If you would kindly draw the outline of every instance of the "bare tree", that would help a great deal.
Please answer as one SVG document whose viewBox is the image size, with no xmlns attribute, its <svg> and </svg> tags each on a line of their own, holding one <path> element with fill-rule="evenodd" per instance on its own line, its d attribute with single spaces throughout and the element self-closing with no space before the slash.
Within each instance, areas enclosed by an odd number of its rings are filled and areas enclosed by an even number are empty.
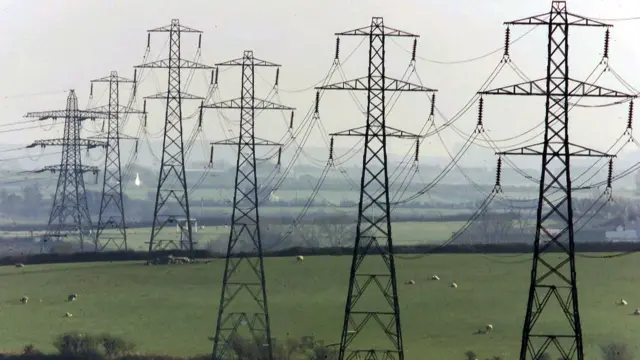
<svg viewBox="0 0 640 360">
<path fill-rule="evenodd" d="M 477 240 L 477 242 L 485 244 L 494 244 L 507 242 L 508 236 L 513 232 L 518 214 L 513 212 L 505 213 L 486 212 L 481 215 L 478 218 L 472 226 L 468 229 L 468 233 Z"/>
<path fill-rule="evenodd" d="M 298 239 L 302 246 L 315 248 L 324 247 L 336 247 L 347 246 L 352 243 L 352 239 L 355 235 L 355 225 L 346 223 L 342 219 L 330 217 L 319 217 L 309 224 L 299 225 L 294 233 Z"/>
</svg>

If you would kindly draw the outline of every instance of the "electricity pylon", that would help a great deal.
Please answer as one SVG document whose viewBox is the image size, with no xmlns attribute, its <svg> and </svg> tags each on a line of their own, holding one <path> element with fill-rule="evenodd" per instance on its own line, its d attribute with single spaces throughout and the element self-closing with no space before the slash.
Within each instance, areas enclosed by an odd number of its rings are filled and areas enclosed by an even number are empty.
<svg viewBox="0 0 640 360">
<path fill-rule="evenodd" d="M 270 101 L 256 98 L 254 85 L 255 75 L 255 67 L 277 67 L 279 72 L 279 65 L 255 58 L 252 51 L 244 51 L 243 57 L 215 65 L 218 66 L 240 66 L 242 70 L 241 79 L 241 93 L 239 98 L 201 106 L 210 109 L 240 109 L 240 126 L 238 138 L 219 141 L 211 144 L 238 146 L 232 217 L 220 303 L 214 340 L 213 359 L 217 360 L 226 359 L 230 354 L 232 342 L 236 336 L 242 336 L 241 332 L 245 329 L 248 334 L 263 351 L 266 359 L 273 359 L 268 306 L 260 229 L 259 206 L 255 146 L 278 146 L 278 166 L 280 162 L 281 144 L 255 137 L 254 124 L 256 110 L 293 110 L 293 108 L 277 104 Z M 246 253 L 257 253 L 257 257 L 251 258 Z"/>
<path fill-rule="evenodd" d="M 77 238 L 80 245 L 80 250 L 84 252 L 84 240 L 87 236 L 95 242 L 95 238 L 92 234 L 92 223 L 87 201 L 84 178 L 85 173 L 90 172 L 97 176 L 99 172 L 98 167 L 82 165 L 81 156 L 81 148 L 89 149 L 107 146 L 104 142 L 80 138 L 81 122 L 87 119 L 107 118 L 106 114 L 99 112 L 78 109 L 78 101 L 74 90 L 70 90 L 65 110 L 26 113 L 25 117 L 36 118 L 40 120 L 64 118 L 64 129 L 63 138 L 55 139 L 37 140 L 26 148 L 53 146 L 62 146 L 61 161 L 59 165 L 48 166 L 32 172 L 37 173 L 48 171 L 59 174 L 50 215 L 46 232 L 42 239 L 43 242 L 60 241 L 64 238 L 68 240 L 73 237 Z"/>
<path fill-rule="evenodd" d="M 154 32 L 169 33 L 169 58 L 137 66 L 135 68 L 168 69 L 168 79 L 167 92 L 161 93 L 147 97 L 147 99 L 162 99 L 166 101 L 166 107 L 162 154 L 157 186 L 153 217 L 153 222 L 149 244 L 149 252 L 166 249 L 170 244 L 179 249 L 193 251 L 192 223 L 190 213 L 184 154 L 182 100 L 200 100 L 204 98 L 183 92 L 181 86 L 181 69 L 212 69 L 212 67 L 187 60 L 181 58 L 181 33 L 199 33 L 198 51 L 200 51 L 202 31 L 187 27 L 180 24 L 178 19 L 173 19 L 170 25 L 149 30 L 147 49 L 149 48 L 150 34 Z M 169 238 L 163 239 L 157 238 L 164 227 L 170 223 L 175 223 L 182 228 L 182 216 L 187 227 L 185 238 L 183 228 L 180 232 L 180 239 Z M 175 204 L 169 203 L 171 199 L 175 200 Z"/>
<path fill-rule="evenodd" d="M 91 110 L 106 113 L 108 117 L 106 137 L 91 137 L 95 139 L 106 140 L 107 145 L 103 172 L 103 183 L 98 223 L 95 236 L 96 251 L 102 251 L 111 243 L 119 250 L 128 250 L 127 242 L 126 221 L 123 195 L 121 169 L 120 144 L 121 139 L 136 139 L 132 137 L 120 134 L 120 115 L 144 112 L 119 105 L 119 83 L 133 83 L 135 89 L 135 73 L 133 81 L 119 76 L 117 71 L 111 71 L 109 76 L 91 81 L 91 97 L 93 93 L 93 83 L 109 83 L 109 89 L 108 104 Z M 114 231 L 103 235 L 107 240 L 102 245 L 100 238 L 107 227 Z"/>
<path fill-rule="evenodd" d="M 547 73 L 545 78 L 480 92 L 481 95 L 492 95 L 545 96 L 546 102 L 544 142 L 502 152 L 497 155 L 522 155 L 541 156 L 542 164 L 530 285 L 521 342 L 520 360 L 530 359 L 538 360 L 545 352 L 553 358 L 584 360 L 582 333 L 578 302 L 578 291 L 576 283 L 575 247 L 570 160 L 572 156 L 613 158 L 608 154 L 569 142 L 569 97 L 596 97 L 619 98 L 630 98 L 634 96 L 574 79 L 569 76 L 568 47 L 568 30 L 572 26 L 611 27 L 604 23 L 569 13 L 565 1 L 553 1 L 550 12 L 505 23 L 507 25 L 545 25 L 548 30 L 548 48 Z M 548 251 L 555 248 L 563 252 L 559 255 Z M 605 48 L 606 55 L 608 47 L 608 30 Z M 556 352 L 547 353 L 550 348 Z"/>
<path fill-rule="evenodd" d="M 384 26 L 383 17 L 373 17 L 370 26 L 335 34 L 339 36 L 365 36 L 369 38 L 368 75 L 361 78 L 315 88 L 319 90 L 358 90 L 367 92 L 366 126 L 331 134 L 331 136 L 359 136 L 365 138 L 361 184 L 356 232 L 344 319 L 338 359 L 403 359 L 404 355 L 391 226 L 386 144 L 388 137 L 417 140 L 419 135 L 411 134 L 386 125 L 386 93 L 397 91 L 432 92 L 436 90 L 385 76 L 385 38 L 390 37 L 419 37 L 410 33 Z M 368 332 L 377 329 L 379 333 Z"/>
</svg>

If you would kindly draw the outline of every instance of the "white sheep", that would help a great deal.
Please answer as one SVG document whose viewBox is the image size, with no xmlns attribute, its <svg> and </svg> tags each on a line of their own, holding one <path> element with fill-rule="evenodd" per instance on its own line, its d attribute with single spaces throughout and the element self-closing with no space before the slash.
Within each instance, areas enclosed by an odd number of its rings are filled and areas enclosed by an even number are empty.
<svg viewBox="0 0 640 360">
<path fill-rule="evenodd" d="M 625 306 L 628 304 L 626 300 L 622 299 L 620 299 L 620 302 L 619 300 L 618 305 Z"/>
<path fill-rule="evenodd" d="M 304 257 L 302 255 L 298 255 L 296 259 L 297 262 L 299 263 L 304 261 Z"/>
<path fill-rule="evenodd" d="M 640 315 L 640 308 L 636 308 L 633 314 L 636 315 Z"/>
<path fill-rule="evenodd" d="M 64 316 L 65 317 L 69 318 L 73 316 L 71 313 L 67 312 L 66 312 Z"/>
<path fill-rule="evenodd" d="M 22 296 L 24 297 L 20 298 L 20 302 L 24 304 L 27 304 L 29 299 L 27 296 Z"/>
<path fill-rule="evenodd" d="M 440 278 L 436 275 L 432 275 L 431 279 L 434 280 L 440 280 Z"/>
<path fill-rule="evenodd" d="M 493 325 L 491 324 L 487 324 L 485 327 L 485 332 L 491 332 L 493 329 Z"/>
<path fill-rule="evenodd" d="M 456 288 L 458 287 L 457 283 L 453 282 L 452 282 L 450 286 L 452 288 Z"/>
<path fill-rule="evenodd" d="M 410 285 L 414 285 L 415 283 L 415 281 L 413 280 L 409 280 L 405 282 L 405 284 Z"/>
</svg>

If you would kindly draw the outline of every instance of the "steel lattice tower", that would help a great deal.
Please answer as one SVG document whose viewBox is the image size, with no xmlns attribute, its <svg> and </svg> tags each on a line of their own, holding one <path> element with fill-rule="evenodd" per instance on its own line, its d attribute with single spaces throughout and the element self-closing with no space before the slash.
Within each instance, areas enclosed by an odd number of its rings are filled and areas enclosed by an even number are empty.
<svg viewBox="0 0 640 360">
<path fill-rule="evenodd" d="M 241 93 L 239 98 L 201 106 L 212 109 L 240 109 L 240 122 L 239 137 L 212 143 L 213 144 L 238 146 L 232 217 L 220 303 L 214 340 L 213 359 L 217 360 L 229 358 L 231 342 L 235 336 L 241 336 L 242 328 L 246 327 L 249 336 L 261 347 L 266 347 L 266 356 L 272 360 L 271 336 L 260 230 L 259 206 L 255 146 L 272 146 L 279 147 L 278 154 L 280 154 L 281 144 L 255 137 L 254 124 L 256 110 L 293 110 L 293 108 L 256 98 L 254 84 L 256 67 L 277 67 L 279 72 L 279 65 L 255 58 L 252 51 L 244 51 L 243 57 L 215 65 L 218 66 L 240 66 L 242 70 Z M 249 257 L 246 253 L 257 253 L 257 257 Z"/>
<path fill-rule="evenodd" d="M 116 71 L 112 71 L 109 76 L 91 81 L 91 96 L 93 92 L 93 83 L 109 83 L 108 105 L 91 110 L 106 113 L 108 117 L 106 138 L 102 137 L 92 137 L 96 139 L 106 140 L 107 144 L 105 159 L 102 194 L 98 223 L 95 236 L 96 251 L 102 251 L 111 243 L 115 245 L 118 250 L 127 250 L 127 236 L 122 184 L 120 149 L 120 140 L 125 139 L 133 139 L 135 138 L 120 134 L 120 115 L 143 112 L 130 109 L 119 104 L 119 83 L 135 83 L 135 75 L 133 80 L 120 77 Z M 100 238 L 106 228 L 113 229 L 117 231 L 106 236 L 106 241 L 102 245 Z"/>
<path fill-rule="evenodd" d="M 159 249 L 165 249 L 170 245 L 180 249 L 186 249 L 193 251 L 192 227 L 188 196 L 188 189 L 185 168 L 182 115 L 182 100 L 202 100 L 203 98 L 183 92 L 181 88 L 181 69 L 212 69 L 212 67 L 186 60 L 181 58 L 181 33 L 199 33 L 198 52 L 201 44 L 201 31 L 180 25 L 178 19 L 173 19 L 170 25 L 150 30 L 148 34 L 155 32 L 169 33 L 169 58 L 136 66 L 136 68 L 149 68 L 153 69 L 162 68 L 168 69 L 168 87 L 166 92 L 147 97 L 151 99 L 162 99 L 166 101 L 165 124 L 164 128 L 163 147 L 155 201 L 152 229 L 149 244 L 149 252 Z M 187 245 L 182 237 L 178 240 L 169 238 L 165 239 L 157 239 L 161 231 L 169 223 L 180 224 L 183 216 L 187 227 Z M 170 199 L 176 200 L 177 204 L 171 204 Z"/>
<path fill-rule="evenodd" d="M 592 97 L 629 98 L 633 96 L 570 78 L 568 58 L 568 33 L 571 26 L 609 27 L 609 25 L 567 12 L 566 1 L 552 1 L 551 12 L 505 23 L 507 25 L 545 25 L 548 29 L 548 60 L 546 78 L 481 92 L 480 94 L 519 95 L 545 96 L 546 102 L 544 142 L 498 153 L 498 155 L 526 155 L 541 156 L 542 160 L 537 217 L 530 285 L 525 320 L 523 328 L 520 359 L 538 359 L 546 352 L 553 358 L 584 360 L 581 323 L 579 312 L 576 276 L 570 160 L 572 156 L 595 157 L 613 157 L 607 154 L 571 143 L 569 139 L 569 97 Z M 562 250 L 560 255 L 548 252 L 553 248 Z M 563 326 L 558 324 L 558 319 L 567 319 Z"/>
<path fill-rule="evenodd" d="M 87 119 L 106 118 L 107 116 L 103 113 L 78 109 L 78 101 L 74 90 L 70 90 L 65 110 L 26 113 L 25 117 L 36 118 L 40 120 L 64 118 L 64 126 L 63 139 L 54 139 L 38 140 L 26 147 L 62 146 L 62 152 L 60 165 L 48 166 L 33 172 L 43 172 L 48 171 L 59 174 L 51 211 L 43 241 L 48 243 L 49 240 L 60 241 L 64 238 L 76 237 L 79 242 L 81 251 L 84 251 L 84 241 L 85 237 L 95 240 L 92 234 L 92 223 L 87 201 L 84 178 L 84 173 L 91 172 L 97 176 L 99 171 L 98 167 L 82 165 L 81 154 L 81 148 L 89 149 L 107 145 L 97 140 L 81 139 L 80 134 L 82 121 Z"/>
<path fill-rule="evenodd" d="M 342 333 L 339 351 L 339 359 L 403 359 L 404 356 L 391 226 L 386 144 L 389 137 L 416 140 L 419 136 L 386 126 L 386 93 L 396 91 L 431 92 L 435 90 L 388 77 L 385 70 L 385 37 L 419 37 L 407 32 L 386 27 L 382 17 L 373 17 L 370 26 L 335 34 L 339 36 L 369 36 L 369 54 L 368 75 L 354 80 L 318 87 L 319 90 L 358 90 L 367 92 L 367 112 L 366 126 L 335 133 L 330 136 L 361 136 L 365 138 L 361 184 L 356 233 Z M 378 333 L 367 333 L 376 329 Z"/>
</svg>

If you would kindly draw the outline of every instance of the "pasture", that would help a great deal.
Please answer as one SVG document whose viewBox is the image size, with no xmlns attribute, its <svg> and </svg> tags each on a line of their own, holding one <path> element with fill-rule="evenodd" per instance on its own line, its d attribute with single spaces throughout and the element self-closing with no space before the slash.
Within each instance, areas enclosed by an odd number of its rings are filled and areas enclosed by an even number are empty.
<svg viewBox="0 0 640 360">
<path fill-rule="evenodd" d="M 397 222 L 392 225 L 394 237 L 399 245 L 409 245 L 435 243 L 439 243 L 449 238 L 453 232 L 458 230 L 463 226 L 465 222 L 459 221 L 453 221 L 449 222 Z M 209 241 L 219 242 L 220 241 L 227 243 L 230 229 L 228 226 L 208 226 L 197 230 L 198 247 L 205 247 Z M 130 230 L 128 234 L 129 247 L 133 250 L 147 250 L 150 236 L 151 228 L 136 228 Z M 284 234 L 292 228 L 291 225 L 265 225 L 263 232 L 273 232 L 279 234 Z M 306 234 L 313 234 L 315 225 L 302 224 L 296 227 L 296 231 L 302 232 Z M 349 243 L 353 243 L 353 229 L 346 231 L 344 240 Z M 172 232 L 177 240 L 179 234 L 173 229 Z"/>
<path fill-rule="evenodd" d="M 449 238 L 453 232 L 458 230 L 466 223 L 463 221 L 435 221 L 431 222 L 396 222 L 392 224 L 393 235 L 397 245 L 409 245 L 439 243 Z M 207 226 L 197 229 L 196 238 L 198 248 L 205 248 L 212 243 L 226 243 L 230 230 L 228 226 Z M 150 239 L 151 227 L 146 228 L 131 228 L 127 230 L 128 246 L 130 250 L 139 251 L 145 251 L 149 248 L 147 243 Z M 317 236 L 318 231 L 326 231 L 326 229 L 318 227 L 312 224 L 301 224 L 296 227 L 292 236 L 304 244 L 301 233 L 307 238 Z M 340 237 L 335 245 L 342 245 L 345 241 L 352 243 L 355 229 L 352 225 L 335 228 L 329 236 Z M 269 233 L 278 235 L 278 237 L 291 231 L 293 225 L 275 225 L 263 224 L 263 235 Z M 11 253 L 1 245 L 2 237 L 29 236 L 31 232 L 23 231 L 5 231 L 0 234 L 0 252 Z M 165 228 L 162 233 L 161 239 L 169 239 L 176 240 L 180 237 L 175 225 Z M 106 228 L 101 238 L 103 242 L 111 236 L 119 234 L 116 230 Z M 34 243 L 32 251 L 39 251 L 39 245 Z M 32 234 L 39 237 L 44 231 L 37 231 Z M 325 246 L 332 246 L 328 242 Z M 266 243 L 265 249 L 269 247 Z"/>
<path fill-rule="evenodd" d="M 4 349 L 19 349 L 30 343 L 45 351 L 54 351 L 51 344 L 55 335 L 72 330 L 111 333 L 135 342 L 141 351 L 185 355 L 211 352 L 211 342 L 207 339 L 214 333 L 224 261 L 215 260 L 208 264 L 145 266 L 140 263 L 113 263 L 67 264 L 0 268 L 0 322 L 0 338 Z M 396 259 L 406 359 L 464 359 L 465 351 L 472 350 L 482 359 L 498 355 L 506 359 L 517 358 L 530 271 L 530 255 L 432 255 L 408 259 Z M 312 335 L 328 344 L 339 342 L 350 262 L 347 256 L 323 257 L 306 257 L 304 263 L 296 263 L 294 258 L 267 258 L 265 264 L 273 336 L 280 339 Z M 599 359 L 598 345 L 611 341 L 625 342 L 638 353 L 636 335 L 640 329 L 640 317 L 630 315 L 640 304 L 640 276 L 636 270 L 640 258 L 636 254 L 614 259 L 578 259 L 581 311 L 587 360 Z M 540 319 L 553 328 L 563 325 L 566 320 L 559 316 L 553 319 Z M 385 335 L 369 334 L 365 342 L 381 344 Z M 487 334 L 473 334 L 487 323 L 493 324 L 494 332 Z M 69 293 L 78 293 L 78 301 L 66 302 Z M 621 298 L 627 299 L 629 306 L 617 306 L 615 302 Z M 24 306 L 18 300 L 25 295 L 31 299 Z M 73 318 L 63 318 L 64 312 L 72 312 Z M 450 281 L 456 281 L 458 288 L 449 288 Z M 415 285 L 404 285 L 406 280 L 415 280 Z M 429 279 L 436 273 L 441 281 Z"/>
</svg>

